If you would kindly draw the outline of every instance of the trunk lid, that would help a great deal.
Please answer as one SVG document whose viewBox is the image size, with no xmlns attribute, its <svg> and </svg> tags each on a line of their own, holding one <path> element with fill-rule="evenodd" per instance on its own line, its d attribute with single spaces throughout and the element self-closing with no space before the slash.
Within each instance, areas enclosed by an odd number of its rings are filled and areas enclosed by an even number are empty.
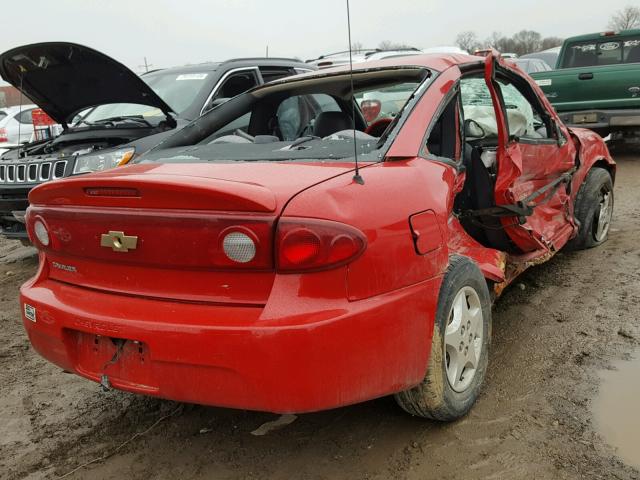
<svg viewBox="0 0 640 480">
<path fill-rule="evenodd" d="M 320 165 L 316 164 L 246 163 L 227 164 L 145 164 L 43 184 L 31 191 L 28 225 L 33 238 L 33 222 L 38 219 L 45 223 L 51 239 L 50 246 L 42 248 L 46 255 L 49 278 L 83 287 L 124 294 L 186 301 L 252 305 L 263 305 L 268 298 L 274 278 L 274 232 L 277 219 L 288 200 L 300 191 L 329 178 L 351 171 L 352 164 Z M 231 231 L 245 232 L 255 240 L 256 250 L 255 260 L 245 264 L 231 262 L 224 254 L 222 244 L 225 235 Z"/>
</svg>

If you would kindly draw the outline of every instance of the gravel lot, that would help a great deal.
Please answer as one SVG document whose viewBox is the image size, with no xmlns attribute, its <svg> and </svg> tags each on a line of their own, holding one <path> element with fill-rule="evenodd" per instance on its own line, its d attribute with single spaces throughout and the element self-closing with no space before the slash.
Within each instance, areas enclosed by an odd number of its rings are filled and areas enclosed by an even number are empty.
<svg viewBox="0 0 640 480">
<path fill-rule="evenodd" d="M 599 248 L 575 253 L 560 253 L 548 263 L 526 272 L 518 284 L 507 290 L 494 309 L 494 333 L 489 374 L 481 398 L 469 416 L 453 424 L 440 424 L 408 417 L 388 398 L 331 411 L 297 416 L 292 423 L 260 436 L 250 434 L 264 423 L 279 418 L 275 415 L 180 404 L 118 392 L 101 392 L 97 385 L 63 372 L 40 358 L 30 347 L 21 324 L 17 294 L 18 286 L 36 271 L 36 258 L 17 243 L 0 240 L 0 453 L 0 479 L 42 478 L 153 479 L 388 479 L 517 479 L 640 478 L 639 472 L 623 464 L 595 430 L 590 408 L 600 385 L 598 371 L 640 348 L 640 207 L 640 154 L 620 154 L 613 228 L 608 242 Z"/>
</svg>

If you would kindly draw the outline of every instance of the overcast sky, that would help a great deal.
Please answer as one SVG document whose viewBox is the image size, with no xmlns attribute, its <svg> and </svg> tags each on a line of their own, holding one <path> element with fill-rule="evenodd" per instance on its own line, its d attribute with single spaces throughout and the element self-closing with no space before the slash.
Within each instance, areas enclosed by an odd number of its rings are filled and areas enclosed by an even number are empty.
<svg viewBox="0 0 640 480">
<path fill-rule="evenodd" d="M 98 49 L 140 73 L 145 56 L 155 68 L 244 56 L 263 56 L 268 44 L 270 56 L 291 56 L 307 59 L 329 52 L 348 48 L 345 0 L 30 0 L 26 1 L 4 0 L 2 8 L 2 29 L 0 51 L 24 44 L 45 41 L 72 41 Z M 522 29 L 538 30 L 543 36 L 567 36 L 604 30 L 612 12 L 637 0 L 536 0 L 351 0 L 352 38 L 367 47 L 376 47 L 381 40 L 402 42 L 418 47 L 453 45 L 457 32 L 474 29 L 482 39 L 495 30 L 508 36 Z"/>
</svg>

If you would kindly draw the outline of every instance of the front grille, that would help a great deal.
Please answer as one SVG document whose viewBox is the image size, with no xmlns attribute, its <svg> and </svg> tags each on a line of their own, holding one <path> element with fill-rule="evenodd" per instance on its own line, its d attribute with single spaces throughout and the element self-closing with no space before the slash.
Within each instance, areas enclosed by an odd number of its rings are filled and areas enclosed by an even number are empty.
<svg viewBox="0 0 640 480">
<path fill-rule="evenodd" d="M 16 164 L 6 164 L 0 165 L 0 184 L 13 183 L 39 183 L 54 179 L 64 178 L 68 160 L 60 160 L 56 161 L 48 160 L 40 162 L 33 162 L 26 164 L 22 163 Z"/>
<path fill-rule="evenodd" d="M 27 180 L 29 183 L 36 182 L 38 177 L 38 165 L 34 164 L 30 164 L 28 170 Z"/>
<path fill-rule="evenodd" d="M 56 179 L 63 177 L 64 175 L 66 165 L 67 161 L 59 161 L 55 163 L 54 167 L 53 178 Z"/>
<path fill-rule="evenodd" d="M 40 169 L 40 179 L 41 181 L 45 181 L 49 180 L 51 173 L 51 164 L 50 162 L 46 162 L 41 164 Z"/>
</svg>

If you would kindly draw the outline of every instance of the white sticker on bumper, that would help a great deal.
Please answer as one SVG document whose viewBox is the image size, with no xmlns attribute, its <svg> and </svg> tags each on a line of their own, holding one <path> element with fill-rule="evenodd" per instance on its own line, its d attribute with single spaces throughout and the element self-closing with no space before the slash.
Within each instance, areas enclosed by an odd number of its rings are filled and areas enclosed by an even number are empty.
<svg viewBox="0 0 640 480">
<path fill-rule="evenodd" d="M 32 306 L 25 303 L 24 306 L 24 314 L 27 319 L 33 322 L 36 322 L 36 308 Z"/>
</svg>

